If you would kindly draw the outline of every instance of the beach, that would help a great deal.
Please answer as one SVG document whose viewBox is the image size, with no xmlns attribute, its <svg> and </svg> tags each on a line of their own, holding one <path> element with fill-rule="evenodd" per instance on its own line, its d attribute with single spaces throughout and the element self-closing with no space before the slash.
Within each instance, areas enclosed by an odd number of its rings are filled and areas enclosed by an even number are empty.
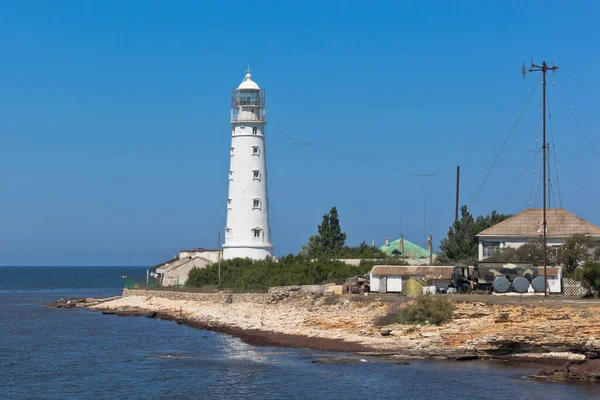
<svg viewBox="0 0 600 400">
<path fill-rule="evenodd" d="M 374 325 L 374 319 L 387 313 L 390 307 L 409 302 L 409 298 L 368 296 L 316 296 L 303 293 L 294 288 L 274 288 L 267 294 L 195 293 L 124 289 L 123 296 L 110 299 L 87 300 L 79 305 L 90 309 L 118 315 L 143 315 L 175 320 L 194 327 L 232 334 L 252 344 L 367 353 L 402 359 L 420 358 L 433 359 L 494 359 L 541 362 L 553 365 L 561 365 L 568 361 L 600 357 L 600 306 L 595 302 L 580 302 L 531 300 L 521 302 L 517 299 L 497 301 L 481 295 L 478 301 L 456 297 L 452 321 L 441 326 L 396 324 L 385 326 Z"/>
</svg>

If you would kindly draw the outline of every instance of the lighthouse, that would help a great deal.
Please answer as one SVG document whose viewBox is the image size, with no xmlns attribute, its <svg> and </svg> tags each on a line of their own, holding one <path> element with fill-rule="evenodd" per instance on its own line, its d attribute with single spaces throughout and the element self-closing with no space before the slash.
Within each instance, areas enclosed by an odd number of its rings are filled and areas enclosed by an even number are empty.
<svg viewBox="0 0 600 400">
<path fill-rule="evenodd" d="M 237 89 L 232 90 L 231 113 L 232 134 L 230 152 L 229 185 L 227 204 L 227 220 L 225 230 L 225 242 L 223 246 L 223 259 L 242 258 L 263 259 L 274 254 L 271 242 L 269 219 L 269 202 L 267 188 L 266 149 L 265 143 L 266 111 L 266 101 L 265 92 L 252 79 L 249 67 L 244 79 Z"/>
</svg>

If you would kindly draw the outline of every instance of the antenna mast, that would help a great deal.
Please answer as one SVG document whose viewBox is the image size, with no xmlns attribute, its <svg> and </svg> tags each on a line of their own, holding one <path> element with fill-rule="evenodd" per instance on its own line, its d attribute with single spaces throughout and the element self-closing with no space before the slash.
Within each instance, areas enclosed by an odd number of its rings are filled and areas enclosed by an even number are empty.
<svg viewBox="0 0 600 400">
<path fill-rule="evenodd" d="M 424 221 L 424 236 L 425 234 L 427 240 L 430 240 L 427 236 L 427 215 L 426 211 L 427 207 L 427 185 L 425 181 L 424 190 L 424 197 L 423 201 L 424 217 L 423 215 Z M 427 178 L 435 178 L 435 174 L 429 174 L 425 173 L 427 174 L 415 174 L 414 176 L 418 177 Z"/>
<path fill-rule="evenodd" d="M 548 297 L 547 282 L 547 210 L 546 206 L 547 202 L 546 184 L 547 162 L 547 155 L 548 145 L 546 139 L 546 76 L 548 71 L 552 71 L 554 73 L 558 68 L 554 62 L 551 68 L 544 60 L 541 65 L 534 64 L 532 59 L 529 70 L 526 67 L 524 62 L 522 66 L 522 74 L 524 79 L 527 72 L 537 72 L 541 71 L 542 75 L 543 101 L 542 111 L 543 115 L 543 177 L 543 223 L 542 223 L 544 247 L 543 251 L 544 273 L 544 295 Z"/>
</svg>

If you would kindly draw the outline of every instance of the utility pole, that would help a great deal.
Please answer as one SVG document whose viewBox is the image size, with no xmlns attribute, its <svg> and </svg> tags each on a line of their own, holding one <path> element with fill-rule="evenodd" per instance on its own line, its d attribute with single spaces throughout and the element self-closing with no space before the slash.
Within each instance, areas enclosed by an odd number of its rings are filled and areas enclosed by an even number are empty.
<svg viewBox="0 0 600 400">
<path fill-rule="evenodd" d="M 544 269 L 544 290 L 545 296 L 548 296 L 547 283 L 547 207 L 546 209 L 547 200 L 546 185 L 547 187 L 546 178 L 547 168 L 549 169 L 549 165 L 547 166 L 547 153 L 548 147 L 546 139 L 546 77 L 548 71 L 556 71 L 558 68 L 554 62 L 551 68 L 544 60 L 541 65 L 535 65 L 532 60 L 529 70 L 526 67 L 524 62 L 522 66 L 522 74 L 524 79 L 527 72 L 542 72 L 542 100 L 543 104 L 542 108 L 543 118 L 543 168 L 543 224 L 542 222 L 544 247 L 543 253 Z"/>
<path fill-rule="evenodd" d="M 424 207 L 423 215 L 424 221 L 424 234 L 427 238 L 427 215 L 426 211 L 427 203 L 427 185 L 425 181 L 424 188 L 424 199 L 423 203 L 424 203 L 423 207 Z M 415 176 L 424 178 L 435 177 L 435 174 L 415 174 Z"/>
<path fill-rule="evenodd" d="M 429 265 L 433 265 L 432 256 L 432 235 L 429 235 L 428 240 L 429 259 Z"/>
<path fill-rule="evenodd" d="M 456 173 L 456 193 L 455 212 L 455 221 L 459 220 L 458 219 L 459 207 L 459 195 L 460 175 L 460 166 L 457 166 Z"/>
<path fill-rule="evenodd" d="M 404 262 L 405 256 L 404 239 L 403 233 L 401 236 L 401 254 L 403 262 Z"/>
</svg>

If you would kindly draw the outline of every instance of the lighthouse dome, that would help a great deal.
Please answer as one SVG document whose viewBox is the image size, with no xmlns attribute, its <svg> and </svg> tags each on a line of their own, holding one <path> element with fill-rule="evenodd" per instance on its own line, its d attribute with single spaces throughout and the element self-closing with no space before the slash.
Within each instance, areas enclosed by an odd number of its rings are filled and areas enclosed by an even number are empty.
<svg viewBox="0 0 600 400">
<path fill-rule="evenodd" d="M 237 90 L 260 90 L 260 87 L 251 79 L 251 75 L 252 74 L 248 73 L 245 76 L 244 81 L 238 86 Z"/>
</svg>

